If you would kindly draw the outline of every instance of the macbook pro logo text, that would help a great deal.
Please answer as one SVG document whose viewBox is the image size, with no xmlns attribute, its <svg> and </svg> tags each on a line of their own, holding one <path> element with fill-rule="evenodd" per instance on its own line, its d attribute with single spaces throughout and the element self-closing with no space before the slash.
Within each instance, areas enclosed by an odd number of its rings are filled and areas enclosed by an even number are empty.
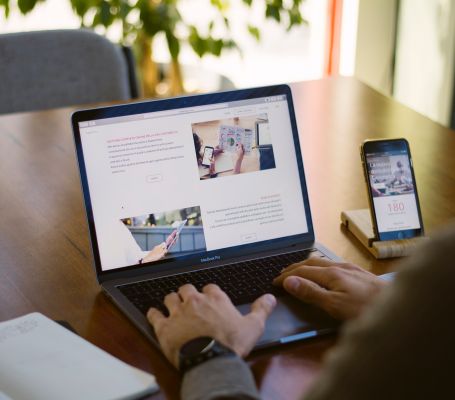
<svg viewBox="0 0 455 400">
<path fill-rule="evenodd" d="M 220 260 L 221 258 L 220 256 L 216 255 L 215 256 L 203 258 L 201 258 L 201 263 L 204 263 L 212 261 Z"/>
</svg>

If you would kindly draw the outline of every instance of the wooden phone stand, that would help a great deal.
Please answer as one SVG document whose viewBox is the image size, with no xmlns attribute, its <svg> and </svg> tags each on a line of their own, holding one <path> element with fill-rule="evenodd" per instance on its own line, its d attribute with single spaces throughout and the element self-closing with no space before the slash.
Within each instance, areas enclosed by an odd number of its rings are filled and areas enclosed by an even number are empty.
<svg viewBox="0 0 455 400">
<path fill-rule="evenodd" d="M 341 216 L 341 222 L 368 250 L 376 259 L 381 259 L 407 256 L 411 254 L 420 243 L 429 238 L 425 237 L 418 237 L 410 239 L 406 239 L 386 241 L 376 241 L 374 235 L 370 212 L 367 208 L 358 210 L 342 211 Z"/>
</svg>

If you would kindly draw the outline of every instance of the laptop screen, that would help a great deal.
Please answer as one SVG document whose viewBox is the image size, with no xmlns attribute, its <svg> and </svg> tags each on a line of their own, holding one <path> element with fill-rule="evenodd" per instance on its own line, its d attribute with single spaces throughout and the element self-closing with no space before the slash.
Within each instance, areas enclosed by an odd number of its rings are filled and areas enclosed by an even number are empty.
<svg viewBox="0 0 455 400">
<path fill-rule="evenodd" d="M 110 271 L 121 268 L 144 265 L 158 265 L 174 260 L 193 258 L 202 262 L 216 259 L 218 251 L 237 249 L 309 232 L 299 168 L 287 96 L 281 95 L 252 98 L 150 112 L 144 112 L 78 122 L 80 138 L 79 162 L 83 164 L 87 181 L 84 190 L 88 190 L 92 219 L 92 244 L 94 233 L 101 271 Z"/>
</svg>

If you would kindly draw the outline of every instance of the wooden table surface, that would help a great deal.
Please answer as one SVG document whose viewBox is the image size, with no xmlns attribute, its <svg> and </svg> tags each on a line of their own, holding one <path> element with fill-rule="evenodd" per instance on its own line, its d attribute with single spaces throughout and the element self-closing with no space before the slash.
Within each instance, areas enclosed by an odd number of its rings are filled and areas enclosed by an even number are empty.
<svg viewBox="0 0 455 400">
<path fill-rule="evenodd" d="M 70 124 L 71 108 L 40 112 L 0 116 L 0 321 L 37 311 L 55 319 L 67 320 L 81 336 L 126 362 L 155 374 L 162 389 L 153 399 L 178 398 L 180 376 L 100 291 L 92 269 L 88 235 Z M 367 201 L 359 157 L 359 145 L 365 138 L 406 137 L 411 145 L 425 226 L 428 233 L 455 217 L 455 133 L 418 114 L 351 78 L 333 78 L 320 81 L 297 83 L 292 85 L 316 234 L 317 238 L 342 257 L 377 273 L 383 273 L 395 268 L 395 261 L 377 261 L 340 226 L 340 211 L 366 207 Z M 323 355 L 336 342 L 333 336 L 260 352 L 248 358 L 264 399 L 297 399 L 320 372 Z"/>
</svg>

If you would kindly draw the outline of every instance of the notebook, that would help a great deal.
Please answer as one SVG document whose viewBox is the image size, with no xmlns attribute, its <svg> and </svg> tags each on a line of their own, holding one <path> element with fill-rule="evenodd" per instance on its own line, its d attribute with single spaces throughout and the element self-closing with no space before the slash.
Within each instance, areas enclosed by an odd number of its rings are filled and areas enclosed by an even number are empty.
<svg viewBox="0 0 455 400">
<path fill-rule="evenodd" d="M 0 400 L 20 399 L 25 400 L 81 399 L 90 400 L 136 399 L 159 390 L 154 376 L 128 365 L 88 342 L 40 313 L 32 313 L 18 318 L 0 323 Z"/>
</svg>

